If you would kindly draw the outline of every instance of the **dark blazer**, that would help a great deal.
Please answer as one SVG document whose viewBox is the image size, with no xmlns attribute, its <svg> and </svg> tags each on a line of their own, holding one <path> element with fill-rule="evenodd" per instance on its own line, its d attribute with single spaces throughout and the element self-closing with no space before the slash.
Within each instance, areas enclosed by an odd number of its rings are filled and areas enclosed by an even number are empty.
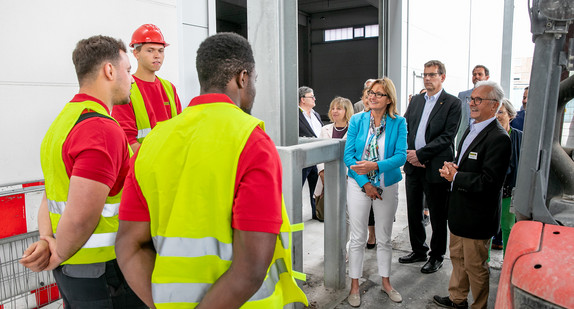
<svg viewBox="0 0 574 309">
<path fill-rule="evenodd" d="M 460 154 L 462 142 L 458 148 L 459 156 L 462 156 L 452 187 L 448 202 L 448 225 L 451 232 L 457 236 L 474 239 L 488 239 L 495 235 L 498 231 L 500 220 L 502 189 L 511 154 L 511 142 L 507 133 L 496 119 L 483 129 L 469 146 L 464 154 Z M 469 133 L 468 128 L 462 139 L 463 142 Z M 455 162 L 459 162 L 457 157 Z"/>
<path fill-rule="evenodd" d="M 456 97 L 447 93 L 444 88 L 429 116 L 426 129 L 425 136 L 427 144 L 416 152 L 420 162 L 426 166 L 425 173 L 426 180 L 431 183 L 436 183 L 446 181 L 444 178 L 440 177 L 439 169 L 442 168 L 444 161 L 452 161 L 454 157 L 454 140 L 459 126 L 461 114 L 461 101 Z M 425 100 L 424 95 L 416 95 L 412 99 L 404 116 L 407 122 L 408 134 L 407 139 L 408 149 L 415 150 L 415 139 L 425 104 Z M 417 168 L 407 162 L 404 167 L 405 174 L 412 174 Z"/>
<path fill-rule="evenodd" d="M 314 132 L 312 128 L 308 122 L 300 108 L 299 109 L 299 137 L 317 137 Z M 319 121 L 321 124 L 323 127 L 323 123 L 320 116 L 316 111 L 312 110 L 311 109 L 311 114 L 315 116 Z"/>
<path fill-rule="evenodd" d="M 518 166 L 520 155 L 521 144 L 522 140 L 523 132 L 515 128 L 511 128 L 510 135 L 511 145 L 512 147 L 510 163 L 508 169 L 506 173 L 506 178 L 503 186 L 507 186 L 510 188 L 514 188 L 516 185 L 517 174 Z"/>
</svg>

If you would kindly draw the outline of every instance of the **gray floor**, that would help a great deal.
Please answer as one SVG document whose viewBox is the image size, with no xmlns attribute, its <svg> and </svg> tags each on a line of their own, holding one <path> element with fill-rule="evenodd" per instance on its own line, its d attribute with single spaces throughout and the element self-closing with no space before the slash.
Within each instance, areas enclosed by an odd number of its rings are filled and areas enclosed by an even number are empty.
<svg viewBox="0 0 574 309">
<path fill-rule="evenodd" d="M 382 307 L 399 308 L 440 308 L 432 302 L 433 295 L 448 296 L 448 283 L 452 267 L 448 254 L 442 267 L 438 272 L 431 274 L 421 274 L 420 269 L 424 264 L 423 262 L 411 264 L 398 264 L 398 258 L 410 252 L 406 211 L 406 200 L 404 192 L 404 180 L 400 183 L 399 206 L 396 215 L 396 221 L 393 227 L 393 259 L 391 281 L 394 287 L 403 296 L 403 302 L 398 304 L 391 301 L 385 293 L 381 291 L 381 279 L 378 275 L 376 263 L 376 250 L 366 250 L 363 277 L 360 281 L 362 301 L 361 308 L 378 308 Z M 347 278 L 347 287 L 343 290 L 326 289 L 323 284 L 323 223 L 311 219 L 311 212 L 308 199 L 303 198 L 303 217 L 305 221 L 304 240 L 304 271 L 307 275 L 308 281 L 302 285 L 310 304 L 309 308 L 352 308 L 347 302 L 346 298 L 349 292 L 350 284 L 350 279 Z M 492 250 L 490 265 L 491 269 L 490 290 L 488 308 L 494 308 L 494 306 L 502 262 L 502 250 Z M 307 186 L 305 184 L 303 196 L 308 196 Z M 427 228 L 427 237 L 431 235 L 430 224 Z M 469 300 L 473 300 L 471 295 Z"/>
</svg>

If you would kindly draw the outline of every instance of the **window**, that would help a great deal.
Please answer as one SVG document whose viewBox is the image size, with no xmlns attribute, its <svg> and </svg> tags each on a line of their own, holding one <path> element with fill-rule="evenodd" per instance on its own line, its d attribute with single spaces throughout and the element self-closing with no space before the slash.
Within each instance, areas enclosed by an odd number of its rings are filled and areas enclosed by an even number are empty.
<svg viewBox="0 0 574 309">
<path fill-rule="evenodd" d="M 378 24 L 374 24 L 376 25 L 371 25 L 365 26 L 365 37 L 367 38 L 374 37 L 378 37 L 379 33 L 379 28 Z"/>
<path fill-rule="evenodd" d="M 351 27 L 330 29 L 324 30 L 324 41 L 327 42 L 346 40 L 358 39 L 367 38 L 378 37 L 378 33 L 379 29 L 377 24 L 373 25 L 370 25 L 358 27 Z"/>
<path fill-rule="evenodd" d="M 335 29 L 325 30 L 325 42 L 334 41 L 344 40 L 348 40 L 353 38 L 353 30 L 352 26 L 347 28 L 339 28 Z"/>
</svg>

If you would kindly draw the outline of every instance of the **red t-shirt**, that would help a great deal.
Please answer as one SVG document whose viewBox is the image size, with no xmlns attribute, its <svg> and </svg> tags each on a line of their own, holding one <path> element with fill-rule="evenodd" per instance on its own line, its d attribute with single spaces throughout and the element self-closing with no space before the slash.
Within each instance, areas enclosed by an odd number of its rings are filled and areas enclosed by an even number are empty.
<svg viewBox="0 0 574 309">
<path fill-rule="evenodd" d="M 158 122 L 161 122 L 172 118 L 171 109 L 167 95 L 159 79 L 157 77 L 154 82 L 147 82 L 133 76 L 144 101 L 150 122 L 151 128 L 154 128 Z M 138 132 L 135 114 L 131 101 L 128 105 L 122 105 L 114 106 L 112 113 L 112 116 L 118 121 L 125 132 L 128 138 L 130 145 L 137 142 L 137 136 Z M 177 113 L 178 114 L 182 112 L 181 104 L 176 91 L 174 86 L 174 97 Z"/>
<path fill-rule="evenodd" d="M 282 199 L 282 170 L 279 156 L 274 144 L 269 137 L 261 128 L 257 127 L 250 135 L 240 156 L 236 174 L 234 199 L 232 209 L 232 228 L 244 231 L 266 232 L 278 234 L 282 221 L 281 205 Z M 135 178 L 133 168 L 131 168 L 126 179 L 118 219 L 128 221 L 150 221 L 147 203 Z M 194 98 L 189 105 L 206 104 L 214 102 L 232 102 L 226 95 L 218 94 L 209 94 Z M 129 161 L 132 167 L 137 154 Z"/>
<path fill-rule="evenodd" d="M 129 169 L 129 158 L 128 141 L 123 131 L 117 123 L 111 119 L 99 117 L 94 117 L 82 121 L 73 127 L 63 145 L 62 151 L 62 155 L 68 177 L 75 176 L 86 178 L 105 184 L 111 189 L 109 196 L 113 196 L 120 192 L 123 186 L 125 178 Z M 103 102 L 95 98 L 85 94 L 78 94 L 69 102 L 83 102 L 88 100 L 96 102 L 107 108 Z"/>
</svg>

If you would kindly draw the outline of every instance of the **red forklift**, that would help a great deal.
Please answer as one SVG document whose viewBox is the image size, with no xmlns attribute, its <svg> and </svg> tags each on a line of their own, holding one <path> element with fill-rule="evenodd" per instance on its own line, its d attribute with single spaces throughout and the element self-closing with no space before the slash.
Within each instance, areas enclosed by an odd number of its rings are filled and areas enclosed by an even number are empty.
<svg viewBox="0 0 574 309">
<path fill-rule="evenodd" d="M 574 98 L 574 75 L 569 77 L 569 71 L 574 71 L 574 0 L 533 0 L 529 9 L 533 39 L 535 47 L 528 96 L 528 105 L 525 120 L 516 187 L 513 191 L 511 206 L 518 221 L 511 231 L 501 273 L 496 301 L 496 308 L 574 308 L 574 150 L 561 145 L 565 105 Z"/>
</svg>

